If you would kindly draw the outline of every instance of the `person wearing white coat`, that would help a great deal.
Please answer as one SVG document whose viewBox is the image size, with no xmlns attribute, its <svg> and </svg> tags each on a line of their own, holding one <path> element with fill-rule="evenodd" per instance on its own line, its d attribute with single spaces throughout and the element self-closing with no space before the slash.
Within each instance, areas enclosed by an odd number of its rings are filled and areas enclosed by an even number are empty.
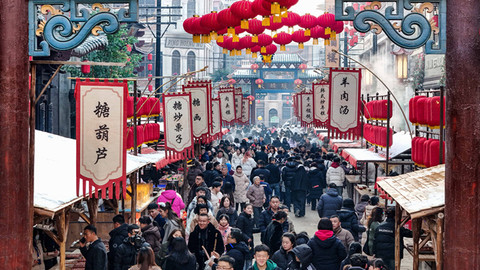
<svg viewBox="0 0 480 270">
<path fill-rule="evenodd" d="M 326 181 L 328 186 L 330 183 L 334 183 L 337 185 L 337 189 L 339 196 L 342 196 L 343 192 L 343 186 L 345 178 L 345 172 L 341 166 L 339 165 L 340 161 L 341 160 L 337 157 L 336 157 L 328 169 L 326 175 Z"/>
<path fill-rule="evenodd" d="M 245 154 L 241 161 L 240 166 L 242 166 L 243 171 L 245 175 L 249 178 L 250 178 L 251 171 L 257 166 L 257 164 L 254 159 L 253 159 L 249 150 L 248 149 L 245 153 Z"/>
</svg>

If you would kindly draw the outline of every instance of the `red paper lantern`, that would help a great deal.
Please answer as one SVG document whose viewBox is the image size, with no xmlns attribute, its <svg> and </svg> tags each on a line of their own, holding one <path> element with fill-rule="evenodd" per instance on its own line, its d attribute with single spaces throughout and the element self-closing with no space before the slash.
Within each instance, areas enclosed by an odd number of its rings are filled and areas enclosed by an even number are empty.
<svg viewBox="0 0 480 270">
<path fill-rule="evenodd" d="M 321 38 L 325 40 L 328 40 L 330 37 L 330 35 L 326 35 L 325 32 L 324 28 L 320 26 L 315 26 L 315 27 L 311 29 L 311 38 L 313 38 L 313 44 L 316 45 L 318 44 L 318 39 Z"/>
<path fill-rule="evenodd" d="M 235 27 L 240 25 L 241 23 L 241 19 L 237 17 L 231 12 L 230 8 L 228 8 L 220 11 L 217 16 L 217 21 L 220 25 L 225 26 L 228 28 L 227 32 L 232 35 L 235 35 Z"/>
<path fill-rule="evenodd" d="M 153 56 L 150 52 L 147 56 L 147 58 L 150 62 L 151 61 L 153 60 Z"/>
<path fill-rule="evenodd" d="M 259 65 L 257 64 L 253 64 L 252 63 L 251 68 L 254 72 L 255 74 L 256 72 L 259 67 Z"/>
<path fill-rule="evenodd" d="M 216 31 L 220 30 L 222 27 L 223 26 L 219 24 L 217 20 L 217 17 L 218 15 L 216 11 L 212 11 L 211 13 L 201 16 L 200 21 L 200 26 L 206 29 L 209 29 L 211 35 L 216 35 Z"/>
<path fill-rule="evenodd" d="M 147 68 L 150 72 L 153 68 L 153 65 L 152 64 L 149 64 L 148 63 Z"/>
<path fill-rule="evenodd" d="M 237 81 L 232 78 L 228 80 L 228 83 L 231 85 L 235 84 L 236 82 Z"/>
<path fill-rule="evenodd" d="M 197 36 L 197 38 L 193 42 L 198 41 L 202 43 L 209 43 L 211 40 L 210 33 L 210 29 L 205 28 L 201 26 L 200 21 L 201 23 L 201 18 L 199 17 L 195 17 L 191 24 L 192 29 L 194 30 L 194 34 L 198 35 Z M 201 36 L 201 40 L 200 38 Z"/>
<path fill-rule="evenodd" d="M 153 85 L 148 85 L 148 89 L 151 93 L 153 90 Z"/>
<path fill-rule="evenodd" d="M 259 78 L 260 79 L 255 80 L 255 82 L 258 86 L 258 88 L 261 88 L 261 85 L 265 82 L 263 80 Z"/>
<path fill-rule="evenodd" d="M 303 63 L 301 64 L 300 64 L 298 68 L 303 71 L 301 72 L 304 73 L 307 68 L 307 65 Z"/>
<path fill-rule="evenodd" d="M 126 106 L 126 110 L 127 118 L 132 118 L 134 113 L 134 97 L 130 96 L 127 97 Z"/>
<path fill-rule="evenodd" d="M 251 48 L 256 45 L 252 42 L 252 36 L 247 35 L 247 36 L 242 37 L 239 42 L 242 48 L 246 49 L 246 54 L 250 54 L 251 52 Z"/>
<path fill-rule="evenodd" d="M 289 27 L 289 31 L 291 32 L 292 31 L 294 26 L 298 25 L 298 24 L 300 21 L 300 17 L 297 13 L 289 11 L 287 13 L 287 17 L 282 20 L 282 22 L 284 25 Z"/>
<path fill-rule="evenodd" d="M 143 125 L 139 125 L 136 127 L 137 133 L 137 143 L 136 147 L 141 147 L 141 146 L 144 142 L 145 137 L 144 139 L 145 134 L 144 133 L 144 129 Z"/>
<path fill-rule="evenodd" d="M 90 73 L 91 69 L 91 66 L 89 65 L 81 65 L 81 71 L 83 74 L 87 74 Z M 84 62 L 88 62 L 88 60 L 83 60 L 85 61 L 81 61 Z"/>
<path fill-rule="evenodd" d="M 253 43 L 257 43 L 258 41 L 258 35 L 263 33 L 266 27 L 262 26 L 262 22 L 256 19 L 250 19 L 249 22 L 249 29 L 247 29 L 247 32 L 253 35 L 252 40 Z"/>
<path fill-rule="evenodd" d="M 430 128 L 434 129 L 438 129 L 440 126 L 440 119 L 441 111 L 440 102 L 440 98 L 441 97 L 438 96 L 434 97 L 428 98 L 427 105 L 427 124 Z M 444 98 L 443 105 L 443 125 L 445 125 L 445 100 Z"/>
<path fill-rule="evenodd" d="M 252 58 L 257 58 L 257 53 L 261 51 L 261 47 L 257 45 L 251 48 Z"/>
<path fill-rule="evenodd" d="M 264 0 L 254 0 L 253 5 L 252 3 L 252 8 L 255 13 L 263 17 L 262 24 L 262 26 L 269 26 L 270 22 L 269 17 L 271 13 L 270 8 L 266 9 L 264 8 L 263 4 Z M 269 4 L 271 3 L 266 2 Z"/>
<path fill-rule="evenodd" d="M 241 19 L 241 28 L 244 29 L 249 29 L 249 24 L 248 19 L 252 18 L 256 16 L 256 13 L 253 11 L 252 6 L 253 4 L 247 0 L 241 0 L 232 4 L 230 8 L 233 15 Z"/>
<path fill-rule="evenodd" d="M 298 43 L 298 47 L 299 49 L 303 49 L 304 47 L 304 43 L 309 41 L 310 37 L 305 35 L 305 31 L 303 30 L 296 30 L 292 35 L 292 40 Z"/>
<path fill-rule="evenodd" d="M 265 53 L 260 53 L 263 55 L 273 55 L 277 50 L 277 49 L 276 45 L 272 44 L 266 46 L 266 50 Z"/>
<path fill-rule="evenodd" d="M 280 45 L 280 51 L 285 51 L 285 46 L 290 43 L 292 42 L 292 35 L 289 34 L 284 32 L 279 32 L 275 38 L 273 38 L 274 42 Z"/>
<path fill-rule="evenodd" d="M 310 36 L 310 29 L 316 26 L 317 24 L 317 18 L 314 16 L 308 13 L 300 17 L 300 21 L 298 25 L 303 28 L 305 28 L 305 36 Z"/>
<path fill-rule="evenodd" d="M 265 27 L 267 29 L 272 31 L 273 33 L 273 37 L 277 36 L 276 35 L 276 31 L 285 25 L 281 24 L 283 23 L 274 22 L 274 16 L 270 16 L 270 25 Z"/>
<path fill-rule="evenodd" d="M 302 84 L 303 83 L 301 79 L 296 79 L 295 81 L 294 79 L 294 84 L 298 86 Z"/>
<path fill-rule="evenodd" d="M 266 34 L 261 34 L 259 35 L 258 36 L 258 45 L 261 46 L 261 53 L 265 53 L 266 51 L 266 46 L 270 45 L 271 44 L 273 40 L 271 36 Z"/>
<path fill-rule="evenodd" d="M 415 109 L 415 117 L 419 125 L 427 125 L 427 118 L 428 112 L 427 108 L 428 98 L 424 96 L 421 96 L 423 97 L 416 100 Z"/>
<path fill-rule="evenodd" d="M 325 29 L 325 33 L 326 35 L 330 35 L 332 31 L 332 28 L 335 27 L 335 15 L 327 12 L 318 17 L 317 21 L 318 25 L 324 28 Z"/>
<path fill-rule="evenodd" d="M 183 23 L 183 25 L 184 31 L 188 33 L 193 35 L 193 42 L 195 43 L 199 43 L 200 41 L 200 35 L 196 33 L 196 30 L 193 25 L 194 21 L 198 18 L 198 16 L 194 16 L 194 17 L 187 18 Z"/>
</svg>

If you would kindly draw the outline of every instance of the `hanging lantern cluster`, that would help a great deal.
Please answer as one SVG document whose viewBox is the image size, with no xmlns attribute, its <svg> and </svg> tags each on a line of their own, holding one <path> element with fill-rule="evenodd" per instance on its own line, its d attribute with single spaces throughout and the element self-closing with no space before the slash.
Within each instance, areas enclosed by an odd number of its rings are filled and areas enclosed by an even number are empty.
<svg viewBox="0 0 480 270">
<path fill-rule="evenodd" d="M 314 44 L 318 44 L 318 38 L 326 39 L 325 44 L 329 44 L 331 40 L 335 40 L 337 34 L 343 31 L 344 24 L 340 21 L 336 22 L 333 14 L 326 13 L 318 17 L 308 14 L 301 16 L 288 10 L 299 1 L 297 0 L 237 0 L 228 8 L 201 16 L 195 15 L 187 19 L 183 23 L 184 30 L 193 36 L 193 43 L 207 43 L 214 41 L 223 49 L 223 53 L 233 56 L 241 55 L 243 50 L 254 58 L 258 57 L 258 53 L 262 54 L 264 61 L 268 61 L 277 49 L 276 44 L 280 45 L 280 51 L 286 51 L 286 45 L 293 41 L 297 43 L 300 49 L 304 49 L 304 43 L 313 38 Z M 281 31 L 286 26 L 288 30 Z M 294 32 L 294 27 L 300 28 Z M 270 48 L 267 53 L 267 47 Z"/>
</svg>

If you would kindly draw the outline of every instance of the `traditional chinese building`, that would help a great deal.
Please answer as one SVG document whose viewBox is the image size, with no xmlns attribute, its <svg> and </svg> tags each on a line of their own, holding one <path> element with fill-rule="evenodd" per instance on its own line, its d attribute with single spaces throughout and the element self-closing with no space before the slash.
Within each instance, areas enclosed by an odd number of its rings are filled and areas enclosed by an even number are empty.
<svg viewBox="0 0 480 270">
<path fill-rule="evenodd" d="M 322 79 L 321 75 L 315 72 L 313 68 L 299 69 L 301 64 L 308 64 L 308 60 L 298 53 L 278 53 L 274 55 L 271 64 L 264 64 L 260 57 L 253 61 L 243 61 L 240 68 L 236 69 L 231 75 L 237 82 L 236 86 L 242 88 L 244 96 L 252 95 L 256 98 L 251 106 L 251 120 L 258 124 L 262 123 L 268 126 L 280 126 L 287 122 L 297 121 L 293 119 L 292 94 L 304 87 L 311 88 L 311 84 L 316 80 Z M 303 82 L 298 86 L 294 83 L 298 78 Z M 258 70 L 252 69 L 252 64 L 258 64 Z M 260 78 L 263 82 L 259 84 L 255 81 Z M 260 116 L 262 120 L 258 120 Z"/>
</svg>

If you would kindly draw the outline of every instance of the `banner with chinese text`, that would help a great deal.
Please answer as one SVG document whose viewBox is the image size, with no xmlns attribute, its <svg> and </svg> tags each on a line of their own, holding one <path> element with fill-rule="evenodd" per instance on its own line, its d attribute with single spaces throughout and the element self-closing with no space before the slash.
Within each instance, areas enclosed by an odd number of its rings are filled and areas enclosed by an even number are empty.
<svg viewBox="0 0 480 270">
<path fill-rule="evenodd" d="M 183 86 L 183 92 L 191 94 L 192 104 L 193 135 L 195 139 L 200 139 L 205 141 L 209 135 L 209 127 L 211 123 L 209 108 L 211 107 L 210 96 L 210 88 L 208 84 L 197 83 Z"/>
<path fill-rule="evenodd" d="M 235 123 L 236 117 L 236 110 L 235 103 L 234 90 L 223 90 L 223 89 L 219 91 L 220 109 L 222 124 L 223 125 L 232 125 Z"/>
<path fill-rule="evenodd" d="M 314 119 L 313 100 L 313 94 L 311 93 L 306 92 L 301 95 L 301 107 L 302 113 L 301 122 L 302 126 L 306 127 L 310 127 L 312 124 Z"/>
<path fill-rule="evenodd" d="M 321 81 L 320 83 L 313 83 L 312 88 L 313 88 L 314 102 L 314 123 L 316 127 L 322 128 L 326 128 L 328 123 L 329 100 L 330 88 L 329 83 L 325 81 Z"/>
<path fill-rule="evenodd" d="M 240 88 L 236 88 L 234 93 L 235 105 L 236 122 L 239 123 L 243 122 L 242 121 L 242 106 L 243 108 L 242 99 L 243 98 L 242 89 Z"/>
<path fill-rule="evenodd" d="M 193 145 L 192 116 L 191 112 L 192 110 L 191 93 L 185 93 L 181 94 L 163 94 L 164 128 L 165 146 L 166 158 L 172 157 L 176 152 L 186 158 L 193 157 Z"/>
<path fill-rule="evenodd" d="M 102 190 L 102 198 L 106 198 L 107 192 L 110 199 L 114 198 L 113 193 L 113 188 L 115 184 L 115 198 L 120 199 L 120 189 L 125 193 L 126 169 L 126 98 L 128 94 L 128 87 L 126 82 L 88 81 L 83 82 L 77 80 L 75 89 L 76 103 L 76 139 L 77 157 L 76 161 L 77 179 L 77 195 L 80 195 L 80 185 L 83 185 L 83 195 L 92 194 L 98 198 L 98 191 Z"/>
<path fill-rule="evenodd" d="M 213 98 L 211 102 L 212 102 L 212 111 L 211 109 L 212 116 L 211 131 L 210 135 L 211 135 L 213 139 L 218 139 L 220 135 L 221 138 L 222 127 L 221 122 L 220 102 L 218 98 L 214 99 Z"/>
<path fill-rule="evenodd" d="M 330 137 L 351 139 L 353 137 L 359 137 L 361 126 L 360 120 L 361 98 L 360 100 L 361 90 L 361 69 L 330 69 L 330 91 L 329 114 L 329 131 L 334 135 Z"/>
<path fill-rule="evenodd" d="M 249 124 L 250 114 L 250 101 L 246 98 L 242 98 L 242 114 L 241 121 L 244 125 L 248 125 Z"/>
</svg>

